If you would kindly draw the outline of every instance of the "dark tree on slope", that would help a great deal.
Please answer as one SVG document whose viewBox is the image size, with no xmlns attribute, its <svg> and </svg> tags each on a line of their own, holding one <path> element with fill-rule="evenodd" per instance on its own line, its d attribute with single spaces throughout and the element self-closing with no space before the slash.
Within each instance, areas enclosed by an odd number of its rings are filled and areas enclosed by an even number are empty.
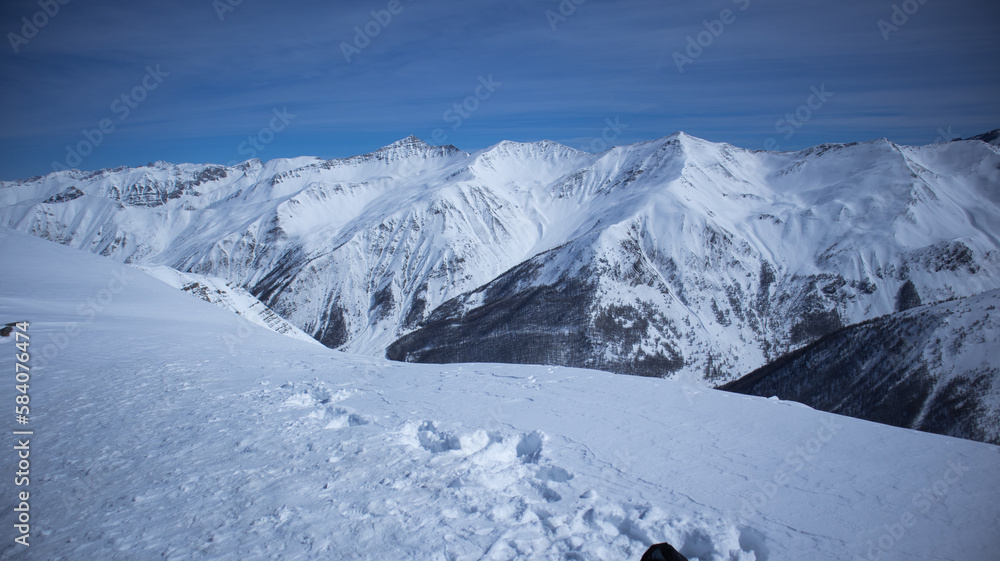
<svg viewBox="0 0 1000 561">
<path fill-rule="evenodd" d="M 916 307 L 920 306 L 922 302 L 918 292 L 912 280 L 908 279 L 907 280 L 900 289 L 897 295 L 897 304 L 896 308 L 898 312 L 901 312 Z"/>
</svg>

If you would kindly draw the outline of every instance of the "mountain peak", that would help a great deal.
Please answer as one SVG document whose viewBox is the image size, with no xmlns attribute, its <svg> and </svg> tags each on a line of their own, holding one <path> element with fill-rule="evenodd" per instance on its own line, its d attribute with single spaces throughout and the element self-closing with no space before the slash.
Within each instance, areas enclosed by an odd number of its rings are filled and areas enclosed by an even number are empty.
<svg viewBox="0 0 1000 561">
<path fill-rule="evenodd" d="M 507 140 L 503 140 L 483 150 L 481 154 L 490 154 L 495 155 L 503 153 L 520 153 L 524 154 L 531 153 L 580 153 L 581 151 L 551 140 L 546 139 L 544 140 L 529 142 L 522 142 Z"/>
<path fill-rule="evenodd" d="M 470 155 L 450 146 L 432 146 L 412 135 L 365 155 L 326 161 L 308 157 L 274 160 L 245 172 L 186 163 L 161 171 L 149 168 L 56 176 L 19 184 L 0 183 L 0 223 L 130 263 L 163 264 L 249 287 L 278 314 L 330 346 L 383 357 L 392 344 L 397 356 L 462 361 L 560 362 L 572 366 L 598 365 L 613 371 L 719 382 L 759 367 L 783 352 L 841 327 L 893 311 L 900 286 L 910 280 L 925 302 L 1000 288 L 996 239 L 989 227 L 1000 219 L 1000 203 L 981 195 L 983 185 L 994 185 L 1000 154 L 975 141 L 900 152 L 884 139 L 856 145 L 825 145 L 775 156 L 677 133 L 659 139 L 618 146 L 596 155 L 551 142 L 505 142 Z M 923 167 L 930 154 L 941 155 L 954 164 Z M 539 325 L 555 335 L 538 346 Z M 546 354 L 563 347 L 572 354 Z"/>
<path fill-rule="evenodd" d="M 979 140 L 986 143 L 996 145 L 1000 145 L 1000 129 L 995 129 L 988 132 L 965 139 L 966 140 Z"/>
<path fill-rule="evenodd" d="M 388 161 L 394 161 L 408 159 L 413 157 L 426 158 L 464 154 L 464 152 L 452 145 L 433 146 L 412 134 L 404 138 L 382 147 L 370 153 L 357 157 L 364 159 L 374 159 Z"/>
<path fill-rule="evenodd" d="M 689 134 L 683 131 L 677 131 L 667 136 L 662 139 L 671 140 L 678 140 L 692 142 L 690 141 L 703 142 L 711 142 Z"/>
<path fill-rule="evenodd" d="M 404 138 L 381 148 L 379 150 L 402 148 L 423 148 L 432 146 L 416 136 L 412 134 Z"/>
<path fill-rule="evenodd" d="M 682 131 L 677 131 L 667 136 L 652 140 L 647 142 L 657 145 L 672 142 L 679 143 L 685 146 L 689 146 L 705 144 L 716 144 L 714 143 L 691 135 Z"/>
</svg>

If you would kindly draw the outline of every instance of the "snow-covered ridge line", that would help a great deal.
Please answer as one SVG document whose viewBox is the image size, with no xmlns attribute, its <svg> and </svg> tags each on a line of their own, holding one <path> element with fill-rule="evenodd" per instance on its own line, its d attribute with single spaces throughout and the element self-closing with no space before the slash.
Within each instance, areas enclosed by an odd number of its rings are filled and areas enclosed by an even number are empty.
<svg viewBox="0 0 1000 561">
<path fill-rule="evenodd" d="M 300 329 L 332 348 L 409 360 L 469 360 L 550 363 L 720 383 L 735 378 L 831 330 L 893 311 L 907 282 L 926 303 L 1000 288 L 1000 153 L 988 138 L 908 148 L 883 140 L 851 144 L 827 144 L 796 152 L 761 152 L 676 134 L 591 155 L 553 142 L 503 142 L 471 154 L 450 146 L 432 146 L 412 136 L 365 155 L 333 160 L 301 158 L 246 162 L 234 167 L 189 164 L 54 174 L 28 181 L 5 183 L 0 192 L 0 225 L 128 262 L 219 278 L 244 289 Z"/>
<path fill-rule="evenodd" d="M 165 266 L 146 266 L 136 265 L 135 268 L 167 284 L 243 317 L 252 323 L 290 337 L 313 344 L 319 344 L 317 341 L 265 306 L 249 292 L 222 279 L 189 273 L 184 273 Z"/>
<path fill-rule="evenodd" d="M 365 154 L 325 160 L 315 157 L 278 158 L 267 162 L 277 168 L 286 167 L 281 163 L 300 162 L 304 158 L 324 162 L 336 162 L 376 158 L 380 156 L 384 159 L 386 154 L 422 152 L 430 148 L 432 152 L 453 153 L 451 152 L 466 153 L 452 145 L 433 146 L 427 143 L 415 135 L 410 136 Z M 190 167 L 228 167 L 223 165 L 208 163 L 203 164 L 183 163 L 177 164 L 161 160 L 157 160 L 146 165 L 137 167 L 121 166 L 90 171 L 75 169 L 51 172 L 42 176 L 11 180 L 0 180 L 0 188 L 20 184 L 33 183 L 51 176 L 64 175 L 79 180 L 87 180 L 96 176 L 122 172 L 128 170 L 139 170 L 147 168 L 157 170 Z M 511 146 L 548 148 L 557 147 L 561 150 L 586 153 L 574 148 L 546 139 L 539 141 L 519 141 L 503 140 L 479 152 L 486 153 Z M 785 153 L 801 154 L 837 147 L 854 146 L 859 144 L 884 142 L 899 146 L 912 146 L 893 143 L 885 138 L 861 142 L 835 143 L 826 143 Z M 953 142 L 962 140 L 971 141 L 975 140 L 994 145 L 1000 144 L 1000 128 L 992 131 L 964 139 L 957 138 L 946 142 Z M 257 157 L 229 167 L 233 169 L 244 170 L 264 167 L 265 163 Z M 702 140 L 679 131 L 656 140 L 642 141 L 636 144 L 654 143 L 682 137 L 690 139 Z M 727 143 L 718 144 L 737 149 L 743 148 Z M 615 146 L 607 150 L 613 150 L 623 147 Z"/>
<path fill-rule="evenodd" d="M 912 300 L 913 308 L 864 322 L 826 335 L 819 340 L 724 386 L 729 391 L 766 397 L 773 396 L 804 403 L 817 409 L 894 425 L 1000 445 L 1000 363 L 997 352 L 1000 346 L 1000 291 L 993 291 L 926 306 Z"/>
</svg>

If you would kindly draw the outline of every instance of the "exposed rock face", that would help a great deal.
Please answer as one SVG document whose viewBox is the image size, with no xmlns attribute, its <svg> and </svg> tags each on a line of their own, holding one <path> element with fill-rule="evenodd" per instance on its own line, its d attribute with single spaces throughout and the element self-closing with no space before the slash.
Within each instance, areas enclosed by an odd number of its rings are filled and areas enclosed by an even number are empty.
<svg viewBox="0 0 1000 561">
<path fill-rule="evenodd" d="M 70 201 L 80 197 L 84 195 L 84 193 L 75 187 L 71 186 L 63 191 L 52 196 L 45 200 L 43 204 L 55 204 Z"/>
<path fill-rule="evenodd" d="M 71 171 L 0 185 L 0 224 L 130 263 L 169 266 L 179 271 L 216 278 L 253 293 L 267 307 L 331 348 L 408 360 L 444 362 L 470 360 L 565 364 L 640 375 L 728 381 L 841 327 L 917 305 L 999 288 L 1000 158 L 996 145 L 976 139 L 921 147 L 898 146 L 887 141 L 820 146 L 793 153 L 761 153 L 679 134 L 591 155 L 548 141 L 522 144 L 507 141 L 473 154 L 409 137 L 368 154 L 342 159 L 295 158 L 230 166 L 157 164 L 88 173 Z"/>
</svg>

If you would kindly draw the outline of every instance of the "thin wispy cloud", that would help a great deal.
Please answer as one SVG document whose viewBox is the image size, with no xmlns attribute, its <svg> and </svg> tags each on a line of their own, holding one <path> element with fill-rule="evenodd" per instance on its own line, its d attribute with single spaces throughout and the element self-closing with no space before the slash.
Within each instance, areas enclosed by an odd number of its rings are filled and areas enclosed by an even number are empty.
<svg viewBox="0 0 1000 561">
<path fill-rule="evenodd" d="M 679 131 L 757 149 L 776 134 L 776 123 L 806 101 L 811 87 L 825 86 L 836 95 L 781 147 L 788 150 L 828 141 L 853 141 L 885 136 L 902 143 L 932 142 L 938 128 L 950 126 L 959 135 L 973 135 L 998 126 L 1000 115 L 995 93 L 1000 85 L 1000 47 L 994 39 L 1000 8 L 994 2 L 928 0 L 901 22 L 890 1 L 715 0 L 691 3 L 644 0 L 565 2 L 555 0 L 459 2 L 426 0 L 323 2 L 300 0 L 279 4 L 246 0 L 223 11 L 210 1 L 165 6 L 149 1 L 66 3 L 55 16 L 40 18 L 38 2 L 13 0 L 0 7 L 0 24 L 9 39 L 0 53 L 4 110 L 0 126 L 0 177 L 11 179 L 46 173 L 105 118 L 116 125 L 79 165 L 83 170 L 155 160 L 226 162 L 238 158 L 238 143 L 265 126 L 272 110 L 286 108 L 297 116 L 259 155 L 263 159 L 301 155 L 336 157 L 367 151 L 413 133 L 428 140 L 435 129 L 445 130 L 448 142 L 470 151 L 504 140 L 550 139 L 574 145 L 601 132 L 605 118 L 618 118 L 630 125 L 614 142 L 636 142 Z M 474 94 L 480 77 L 503 84 L 455 129 L 446 112 Z M 148 65 L 168 74 L 155 90 L 138 92 Z M 123 120 L 111 104 L 136 90 L 142 98 Z M 31 34 L 31 19 L 47 20 Z"/>
</svg>

